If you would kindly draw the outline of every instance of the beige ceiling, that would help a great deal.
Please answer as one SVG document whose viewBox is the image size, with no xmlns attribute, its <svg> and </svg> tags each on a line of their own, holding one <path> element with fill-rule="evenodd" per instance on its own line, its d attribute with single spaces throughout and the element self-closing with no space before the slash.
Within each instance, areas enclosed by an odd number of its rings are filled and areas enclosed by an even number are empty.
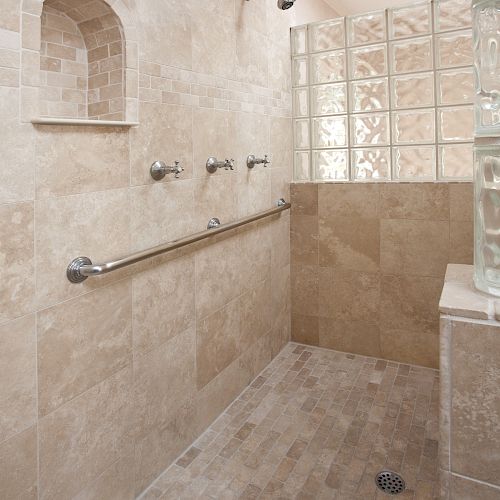
<svg viewBox="0 0 500 500">
<path fill-rule="evenodd" d="M 323 0 L 328 4 L 342 16 L 347 15 L 362 13 L 393 7 L 403 6 L 415 3 L 409 0 L 331 0 Z"/>
</svg>

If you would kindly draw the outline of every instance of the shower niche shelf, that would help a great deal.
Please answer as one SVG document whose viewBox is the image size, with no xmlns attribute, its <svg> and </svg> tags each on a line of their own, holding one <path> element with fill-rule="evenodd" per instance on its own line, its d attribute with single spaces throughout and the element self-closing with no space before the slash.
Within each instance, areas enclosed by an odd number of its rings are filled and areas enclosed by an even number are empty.
<svg viewBox="0 0 500 500">
<path fill-rule="evenodd" d="M 31 123 L 35 125 L 67 126 L 82 126 L 105 127 L 113 127 L 111 128 L 120 127 L 127 128 L 139 126 L 139 122 L 133 122 L 113 120 L 104 120 L 82 119 L 65 119 L 59 118 L 40 117 L 31 120 Z"/>
<path fill-rule="evenodd" d="M 36 0 L 25 16 L 32 20 L 22 32 L 22 71 L 24 87 L 22 109 L 22 121 L 38 125 L 60 125 L 114 127 L 132 127 L 138 125 L 138 48 L 135 23 L 125 0 L 96 0 L 91 3 L 78 0 Z"/>
</svg>

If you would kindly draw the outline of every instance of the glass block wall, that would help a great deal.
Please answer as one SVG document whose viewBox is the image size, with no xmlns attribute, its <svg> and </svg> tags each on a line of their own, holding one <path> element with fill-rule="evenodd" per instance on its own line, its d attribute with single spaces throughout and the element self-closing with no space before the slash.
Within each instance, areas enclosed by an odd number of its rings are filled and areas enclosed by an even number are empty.
<svg viewBox="0 0 500 500">
<path fill-rule="evenodd" d="M 474 91 L 470 0 L 444 0 L 439 2 L 415 3 L 406 7 L 385 10 L 296 27 L 291 30 L 294 122 L 294 177 L 296 181 L 388 181 L 471 180 L 473 164 L 472 147 L 474 125 L 473 100 Z"/>
</svg>

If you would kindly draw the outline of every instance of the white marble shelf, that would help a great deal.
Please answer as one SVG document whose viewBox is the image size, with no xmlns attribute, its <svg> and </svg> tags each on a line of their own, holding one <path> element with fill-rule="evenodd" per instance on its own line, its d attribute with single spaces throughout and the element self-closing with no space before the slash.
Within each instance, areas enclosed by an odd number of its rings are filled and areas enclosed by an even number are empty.
<svg viewBox="0 0 500 500">
<path fill-rule="evenodd" d="M 74 126 L 88 126 L 111 127 L 135 127 L 139 126 L 139 122 L 116 121 L 104 120 L 71 119 L 53 118 L 36 118 L 30 121 L 35 125 L 51 125 Z"/>
</svg>

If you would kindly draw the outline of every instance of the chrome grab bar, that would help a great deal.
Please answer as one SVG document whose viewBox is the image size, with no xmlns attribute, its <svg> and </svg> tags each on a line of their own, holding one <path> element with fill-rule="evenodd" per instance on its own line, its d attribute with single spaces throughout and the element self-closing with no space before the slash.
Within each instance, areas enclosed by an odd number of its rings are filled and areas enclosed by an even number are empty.
<svg viewBox="0 0 500 500">
<path fill-rule="evenodd" d="M 66 274 L 69 281 L 73 283 L 80 283 L 84 281 L 89 277 L 96 276 L 109 273 L 145 260 L 186 246 L 195 243 L 224 232 L 232 230 L 250 223 L 273 215 L 278 214 L 291 208 L 291 204 L 280 198 L 275 208 L 252 215 L 230 223 L 218 225 L 204 231 L 145 250 L 120 259 L 102 264 L 93 264 L 91 260 L 87 257 L 79 257 L 73 260 L 67 268 Z"/>
</svg>

